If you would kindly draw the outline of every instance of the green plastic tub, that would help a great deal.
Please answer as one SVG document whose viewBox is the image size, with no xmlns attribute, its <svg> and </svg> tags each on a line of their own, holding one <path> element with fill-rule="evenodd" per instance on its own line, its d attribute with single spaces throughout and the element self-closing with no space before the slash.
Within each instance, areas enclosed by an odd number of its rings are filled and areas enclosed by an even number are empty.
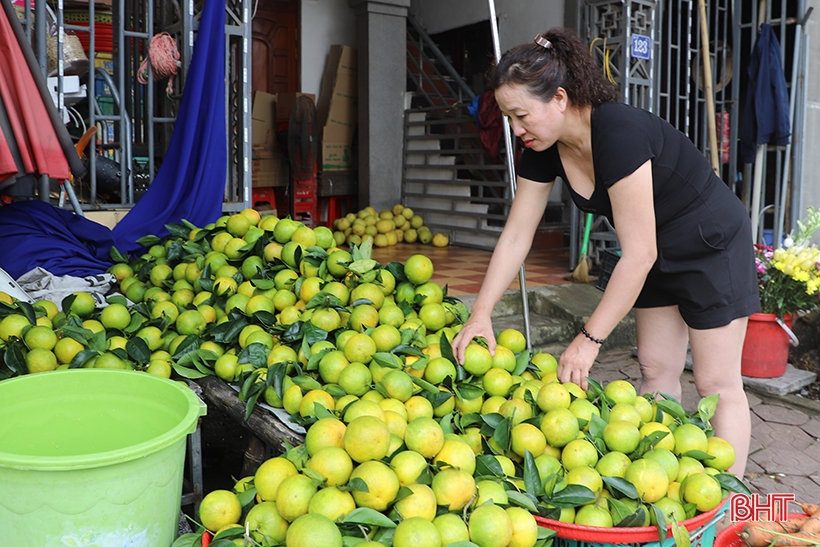
<svg viewBox="0 0 820 547">
<path fill-rule="evenodd" d="M 74 369 L 22 376 L 0 382 L 0 544 L 4 547 L 169 547 L 177 536 L 187 435 L 196 431 L 198 418 L 205 413 L 205 406 L 187 386 L 141 372 L 99 369 Z"/>
</svg>

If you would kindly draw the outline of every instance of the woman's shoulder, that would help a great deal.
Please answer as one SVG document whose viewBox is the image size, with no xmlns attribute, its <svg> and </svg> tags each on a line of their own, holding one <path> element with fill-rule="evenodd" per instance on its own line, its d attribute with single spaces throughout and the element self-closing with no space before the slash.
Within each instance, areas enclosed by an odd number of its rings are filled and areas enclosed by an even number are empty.
<svg viewBox="0 0 820 547">
<path fill-rule="evenodd" d="M 607 125 L 628 123 L 629 124 L 644 124 L 651 123 L 659 119 L 655 114 L 640 108 L 621 102 L 607 102 L 593 107 L 593 118 L 596 123 L 600 125 Z"/>
</svg>

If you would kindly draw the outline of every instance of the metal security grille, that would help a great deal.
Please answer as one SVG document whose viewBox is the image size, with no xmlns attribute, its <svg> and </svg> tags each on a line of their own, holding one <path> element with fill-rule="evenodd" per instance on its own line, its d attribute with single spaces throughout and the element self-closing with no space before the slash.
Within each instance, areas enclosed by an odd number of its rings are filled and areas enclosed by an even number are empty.
<svg viewBox="0 0 820 547">
<path fill-rule="evenodd" d="M 201 3 L 190 0 L 167 2 L 152 0 L 114 0 L 110 15 L 113 26 L 113 68 L 110 73 L 100 67 L 93 71 L 93 78 L 89 83 L 89 100 L 88 125 L 98 127 L 95 143 L 105 156 L 123 166 L 118 172 L 121 199 L 101 203 L 96 201 L 98 185 L 95 153 L 89 156 L 88 183 L 90 197 L 80 196 L 84 210 L 131 207 L 151 183 L 160 166 L 172 134 L 201 15 Z M 228 162 L 224 195 L 223 212 L 237 211 L 250 206 L 251 53 L 250 49 L 252 0 L 226 0 L 225 38 L 226 42 L 225 66 L 226 80 L 213 85 L 225 85 Z M 181 67 L 174 79 L 173 93 L 167 95 L 164 81 L 141 86 L 134 78 L 154 35 L 167 31 L 176 41 L 180 54 Z M 95 25 L 82 26 L 65 22 L 63 0 L 58 0 L 54 10 L 59 28 L 88 36 L 90 66 L 95 67 Z M 45 26 L 25 25 L 32 42 L 38 44 L 45 41 Z M 96 87 L 105 85 L 111 90 L 110 111 L 96 95 Z M 33 21 L 33 0 L 25 0 L 24 5 L 24 22 Z M 58 108 L 63 109 L 63 70 L 60 64 L 57 73 L 60 102 Z M 95 2 L 86 3 L 88 21 L 95 21 Z M 62 58 L 62 47 L 57 44 L 58 60 Z M 149 64 L 148 80 L 153 81 Z"/>
<path fill-rule="evenodd" d="M 759 220 L 758 242 L 771 235 L 775 241 L 795 227 L 802 211 L 802 176 L 805 109 L 805 77 L 807 70 L 807 40 L 803 30 L 807 13 L 804 0 L 746 2 L 742 0 L 707 0 L 706 5 L 706 23 L 711 66 L 720 175 Z M 587 0 L 580 11 L 581 33 L 587 37 L 593 56 L 618 85 L 624 102 L 655 112 L 689 137 L 706 156 L 711 153 L 704 75 L 705 50 L 701 38 L 700 16 L 697 0 L 633 1 L 625 0 Z M 738 152 L 748 83 L 747 70 L 761 23 L 770 23 L 779 39 L 783 67 L 792 102 L 792 136 L 790 146 L 767 146 L 757 169 L 766 175 L 754 185 L 754 165 L 745 163 Z M 591 239 L 591 256 L 612 243 L 614 233 L 600 221 Z M 580 222 L 579 215 L 573 209 L 572 256 L 577 256 Z M 641 48 L 644 37 L 651 38 L 650 60 Z M 752 211 L 753 191 L 760 193 L 761 208 Z"/>
</svg>

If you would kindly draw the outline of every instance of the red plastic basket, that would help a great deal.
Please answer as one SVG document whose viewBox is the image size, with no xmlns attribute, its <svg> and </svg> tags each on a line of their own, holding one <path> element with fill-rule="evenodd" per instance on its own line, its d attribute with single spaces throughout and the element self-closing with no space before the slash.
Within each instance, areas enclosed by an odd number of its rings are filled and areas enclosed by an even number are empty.
<svg viewBox="0 0 820 547">
<path fill-rule="evenodd" d="M 717 536 L 714 542 L 714 547 L 741 547 L 745 545 L 743 540 L 739 535 L 746 523 L 744 522 L 737 522 L 723 529 Z M 806 515 L 802 513 L 789 513 L 788 518 L 804 517 Z"/>
<path fill-rule="evenodd" d="M 571 540 L 600 544 L 611 544 L 620 545 L 629 544 L 658 543 L 659 536 L 657 527 L 652 526 L 640 527 L 607 528 L 578 525 L 535 516 L 538 525 L 556 531 L 556 537 Z M 719 506 L 712 510 L 681 522 L 691 533 L 695 532 L 709 524 L 712 519 L 726 509 L 726 498 Z M 672 537 L 671 527 L 667 532 L 667 537 Z M 715 523 L 711 523 L 713 528 Z"/>
</svg>

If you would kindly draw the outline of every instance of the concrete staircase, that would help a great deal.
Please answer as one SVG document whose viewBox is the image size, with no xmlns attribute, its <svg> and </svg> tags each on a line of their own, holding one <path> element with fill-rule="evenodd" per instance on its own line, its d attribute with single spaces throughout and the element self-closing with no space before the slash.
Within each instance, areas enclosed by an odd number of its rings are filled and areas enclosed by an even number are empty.
<svg viewBox="0 0 820 547">
<path fill-rule="evenodd" d="M 530 334 L 532 347 L 558 356 L 574 338 L 592 313 L 599 302 L 603 293 L 591 284 L 569 283 L 569 284 L 544 286 L 527 289 L 527 297 L 530 313 Z M 524 332 L 523 304 L 520 290 L 509 290 L 495 307 L 492 315 L 494 331 L 499 332 L 506 328 L 515 328 Z M 601 351 L 635 346 L 635 335 L 634 316 L 630 312 L 608 337 Z M 471 309 L 477 295 L 458 297 Z"/>
<path fill-rule="evenodd" d="M 457 178 L 456 156 L 447 154 L 441 147 L 440 139 L 428 135 L 424 123 L 427 113 L 407 111 L 406 145 L 404 183 L 404 204 L 422 216 L 426 223 L 434 232 L 441 231 L 449 234 L 451 243 L 490 249 L 494 246 L 502 227 L 490 227 L 487 222 L 488 204 L 471 201 L 472 189 L 478 182 L 471 180 L 461 180 Z"/>
</svg>

